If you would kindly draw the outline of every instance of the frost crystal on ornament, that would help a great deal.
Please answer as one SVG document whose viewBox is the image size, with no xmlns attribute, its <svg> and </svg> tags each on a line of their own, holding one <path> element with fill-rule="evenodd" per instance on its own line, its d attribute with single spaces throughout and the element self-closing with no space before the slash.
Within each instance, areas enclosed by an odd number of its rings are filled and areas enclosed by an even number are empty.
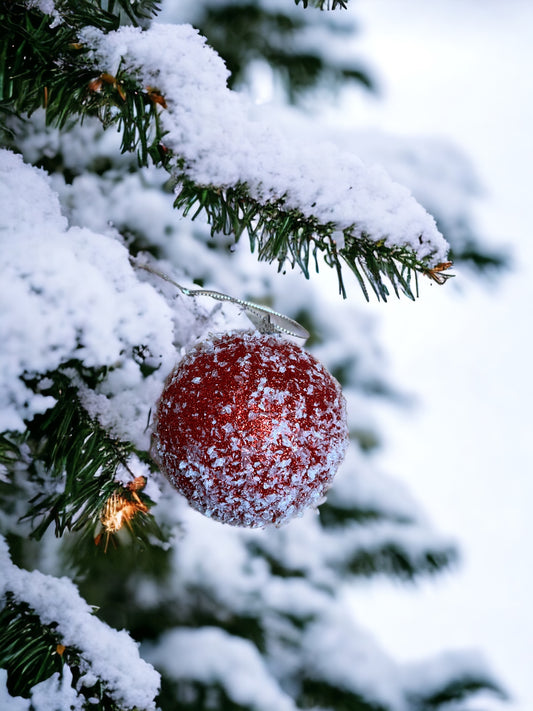
<svg viewBox="0 0 533 711">
<path fill-rule="evenodd" d="M 345 402 L 339 384 L 317 360 L 303 349 L 279 336 L 245 332 L 237 332 L 214 337 L 198 346 L 185 356 L 168 379 L 158 405 L 153 438 L 152 455 L 176 489 L 184 495 L 195 509 L 219 521 L 234 525 L 253 527 L 284 523 L 310 506 L 319 505 L 342 460 L 347 444 L 347 432 Z"/>
</svg>

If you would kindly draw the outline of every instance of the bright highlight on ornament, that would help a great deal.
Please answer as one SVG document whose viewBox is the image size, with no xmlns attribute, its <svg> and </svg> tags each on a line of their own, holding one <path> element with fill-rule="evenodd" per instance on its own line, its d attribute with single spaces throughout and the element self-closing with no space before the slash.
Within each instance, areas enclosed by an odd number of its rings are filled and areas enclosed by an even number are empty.
<svg viewBox="0 0 533 711">
<path fill-rule="evenodd" d="M 303 349 L 279 336 L 247 332 L 237 332 L 214 337 L 188 353 L 169 378 L 159 401 L 154 427 L 152 455 L 171 482 L 188 500 L 195 509 L 221 522 L 240 526 L 257 527 L 284 522 L 321 502 L 343 458 L 347 443 L 345 402 L 338 383 L 317 360 Z"/>
</svg>

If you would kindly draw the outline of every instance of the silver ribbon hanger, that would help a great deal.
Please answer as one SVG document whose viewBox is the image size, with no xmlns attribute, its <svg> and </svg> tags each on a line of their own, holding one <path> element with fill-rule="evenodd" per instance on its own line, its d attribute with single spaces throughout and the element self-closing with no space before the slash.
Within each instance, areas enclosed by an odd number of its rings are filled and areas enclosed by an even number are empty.
<svg viewBox="0 0 533 711">
<path fill-rule="evenodd" d="M 165 274 L 142 262 L 135 258 L 131 258 L 133 266 L 144 270 L 155 275 L 174 286 L 183 294 L 187 296 L 207 296 L 219 301 L 226 301 L 237 305 L 242 308 L 250 320 L 261 333 L 280 333 L 305 340 L 310 336 L 309 332 L 295 320 L 287 316 L 273 310 L 268 307 L 250 302 L 215 291 L 203 289 L 190 289 L 179 284 Z"/>
</svg>

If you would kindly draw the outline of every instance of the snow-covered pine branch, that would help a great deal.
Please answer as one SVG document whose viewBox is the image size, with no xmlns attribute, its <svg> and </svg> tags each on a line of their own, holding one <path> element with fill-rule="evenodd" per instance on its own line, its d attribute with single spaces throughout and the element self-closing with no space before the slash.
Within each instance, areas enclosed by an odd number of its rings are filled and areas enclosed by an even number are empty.
<svg viewBox="0 0 533 711">
<path fill-rule="evenodd" d="M 317 262 L 319 254 L 338 273 L 340 292 L 345 294 L 342 261 L 353 271 L 367 299 L 369 286 L 379 298 L 388 299 L 390 283 L 397 296 L 402 292 L 412 298 L 418 293 L 411 280 L 420 273 L 432 276 L 436 267 L 443 282 L 448 248 L 432 217 L 419 205 L 406 188 L 393 182 L 379 165 L 365 165 L 358 157 L 326 140 L 309 144 L 301 134 L 302 118 L 282 126 L 248 98 L 227 88 L 228 72 L 222 60 L 191 25 L 152 24 L 148 29 L 130 26 L 121 27 L 99 7 L 92 20 L 85 3 L 80 11 L 66 3 L 64 18 L 41 4 L 29 12 L 25 33 L 12 13 L 2 15 L 6 45 L 5 71 L 8 76 L 1 94 L 19 112 L 31 112 L 43 104 L 49 121 L 63 127 L 71 115 L 97 114 L 106 125 L 118 124 L 122 134 L 122 150 L 137 151 L 142 164 L 150 157 L 170 169 L 179 184 L 175 205 L 186 214 L 192 210 L 206 215 L 214 232 L 234 233 L 236 240 L 246 230 L 260 259 L 299 267 L 309 277 L 309 261 Z M 51 46 L 46 39 L 47 31 L 55 35 Z M 49 29 L 43 11 L 51 12 Z"/>
<path fill-rule="evenodd" d="M 349 0 L 312 0 L 312 5 L 321 9 L 334 10 L 338 8 L 342 8 L 346 9 Z M 295 0 L 296 4 L 302 3 L 305 8 L 307 8 L 309 4 L 309 0 Z"/>
<path fill-rule="evenodd" d="M 15 566 L 10 559 L 5 539 L 0 535 L 0 568 L 2 572 L 0 583 L 0 601 L 3 615 L 12 613 L 10 623 L 15 627 L 17 615 L 35 614 L 41 623 L 57 641 L 56 654 L 63 658 L 61 683 L 57 672 L 50 677 L 42 680 L 34 694 L 38 698 L 37 709 L 66 708 L 83 709 L 94 686 L 101 685 L 100 693 L 104 695 L 121 709 L 155 710 L 154 700 L 159 688 L 159 675 L 152 666 L 140 658 L 137 646 L 125 630 L 115 631 L 93 615 L 90 607 L 80 596 L 74 584 L 67 578 L 55 578 L 35 570 L 30 572 Z M 4 661 L 8 667 L 18 651 L 7 654 L 7 641 L 3 639 L 2 650 L 9 657 Z M 15 646 L 22 650 L 29 640 L 18 638 Z M 35 673 L 26 666 L 17 676 Z M 9 626 L 2 626 L 1 636 L 9 636 Z M 64 682 L 75 678 L 76 689 Z M 36 659 L 35 664 L 44 666 L 47 659 Z"/>
<path fill-rule="evenodd" d="M 132 350 L 140 344 L 149 344 L 153 352 L 158 354 L 156 366 L 162 364 L 167 373 L 174 363 L 172 312 L 162 297 L 150 285 L 139 281 L 129 261 L 128 251 L 117 239 L 85 229 L 69 227 L 45 173 L 22 162 L 21 157 L 6 150 L 0 150 L 0 199 L 3 209 L 0 219 L 0 245 L 3 261 L 3 273 L 0 291 L 0 337 L 3 343 L 0 382 L 0 430 L 24 430 L 24 421 L 54 405 L 54 399 L 32 391 L 22 377 L 54 371 L 62 364 L 76 358 L 88 367 L 114 366 L 113 380 L 122 373 L 131 385 L 122 384 L 119 389 L 127 400 L 133 378 L 138 385 L 152 383 L 147 399 L 155 400 L 161 389 L 162 374 L 155 383 L 151 378 L 145 379 L 139 370 L 133 375 L 131 364 Z M 131 409 L 125 421 L 137 422 L 138 413 Z M 137 425 L 141 432 L 145 427 L 146 415 Z M 128 438 L 138 441 L 130 431 Z"/>
<path fill-rule="evenodd" d="M 307 271 L 310 252 L 325 251 L 327 260 L 337 267 L 339 254 L 362 280 L 363 275 L 383 299 L 388 293 L 381 279 L 386 274 L 395 287 L 413 296 L 408 282 L 411 270 L 425 271 L 446 260 L 448 245 L 436 227 L 434 219 L 418 204 L 406 188 L 392 181 L 380 166 L 370 166 L 327 141 L 312 145 L 301 139 L 298 122 L 280 127 L 263 116 L 261 109 L 244 96 L 226 88 L 228 73 L 223 62 L 190 25 L 175 26 L 154 23 L 148 30 L 126 26 L 108 34 L 90 26 L 81 33 L 81 42 L 90 48 L 95 71 L 107 76 L 134 76 L 143 89 L 158 98 L 160 126 L 165 150 L 170 152 L 168 166 L 185 187 L 178 188 L 178 205 L 189 211 L 196 203 L 214 222 L 216 229 L 239 231 L 239 222 L 258 240 L 259 256 L 282 263 L 287 257 Z M 268 237 L 258 235 L 257 222 Z M 391 266 L 398 261 L 399 270 Z"/>
</svg>

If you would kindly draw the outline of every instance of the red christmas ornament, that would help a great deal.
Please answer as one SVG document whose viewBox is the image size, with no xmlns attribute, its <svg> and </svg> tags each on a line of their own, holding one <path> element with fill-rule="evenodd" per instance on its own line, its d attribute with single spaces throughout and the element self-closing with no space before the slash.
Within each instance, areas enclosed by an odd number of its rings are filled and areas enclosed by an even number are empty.
<svg viewBox="0 0 533 711">
<path fill-rule="evenodd" d="M 187 354 L 168 379 L 159 402 L 155 422 L 152 453 L 164 473 L 195 509 L 219 521 L 234 525 L 253 527 L 282 523 L 321 501 L 343 458 L 347 443 L 345 402 L 338 383 L 317 360 L 303 349 L 279 336 L 247 332 L 236 332 L 212 338 Z"/>
</svg>

